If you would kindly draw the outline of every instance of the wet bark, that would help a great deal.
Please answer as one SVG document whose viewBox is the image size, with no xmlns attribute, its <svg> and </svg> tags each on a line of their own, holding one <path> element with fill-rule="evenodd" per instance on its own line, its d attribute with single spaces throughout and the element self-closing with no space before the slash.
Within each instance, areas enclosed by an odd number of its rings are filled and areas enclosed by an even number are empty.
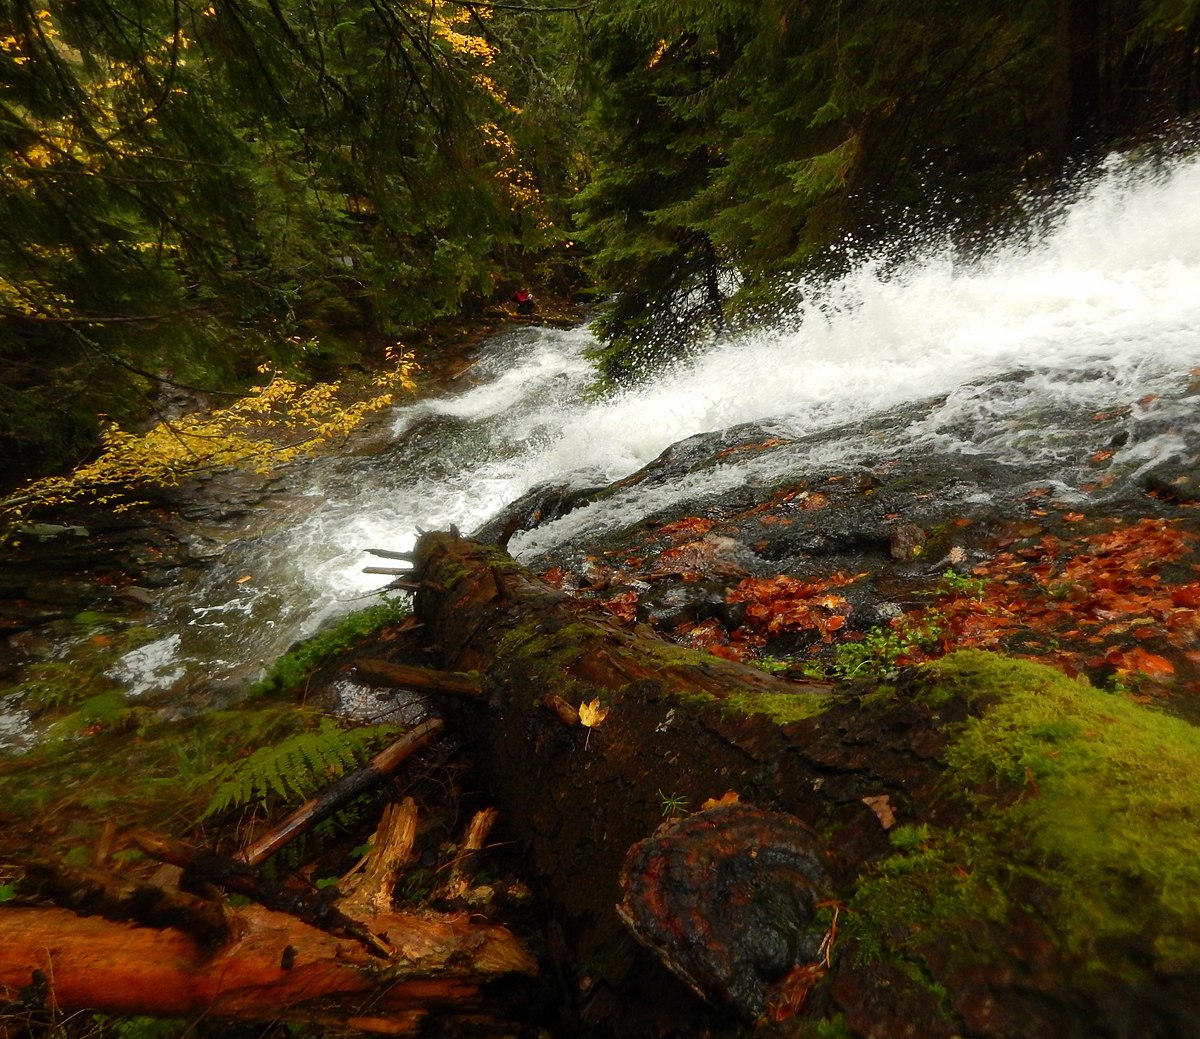
<svg viewBox="0 0 1200 1039">
<path fill-rule="evenodd" d="M 957 874 L 946 874 L 950 901 L 928 905 L 946 939 L 923 945 L 929 914 L 882 931 L 862 917 L 860 894 L 895 851 L 888 834 L 901 824 L 958 832 L 971 827 L 1000 859 L 1027 863 L 1027 832 L 1015 825 L 1001 836 L 988 823 L 1037 791 L 1021 786 L 947 784 L 952 742 L 989 708 L 967 687 L 925 688 L 923 673 L 880 687 L 791 682 L 667 642 L 645 626 L 625 625 L 537 580 L 498 548 L 442 533 L 419 539 L 417 615 L 446 669 L 483 674 L 483 696 L 451 701 L 461 726 L 473 731 L 491 801 L 501 812 L 497 839 L 519 843 L 537 885 L 552 958 L 574 997 L 573 1035 L 741 1034 L 805 1037 L 815 1018 L 872 1039 L 904 1036 L 1051 1039 L 1064 1035 L 1132 1035 L 1127 1022 L 1147 1020 L 1144 1036 L 1200 1035 L 1186 981 L 1151 970 L 1134 985 L 1080 958 L 1070 936 L 1051 922 L 1056 866 L 1044 862 L 997 873 L 997 911 L 956 897 Z M 657 833 L 664 816 L 688 809 L 688 824 Z M 694 814 L 732 790 L 738 797 Z M 932 889 L 913 886 L 919 901 Z M 1117 896 L 1114 911 L 1130 912 Z"/>
<path fill-rule="evenodd" d="M 416 612 L 446 669 L 484 673 L 484 697 L 455 703 L 461 725 L 474 730 L 491 797 L 498 806 L 505 835 L 521 842 L 545 903 L 559 966 L 576 987 L 579 1023 L 613 1035 L 660 1027 L 707 1027 L 711 1020 L 756 1010 L 755 999 L 729 1002 L 721 992 L 747 989 L 737 978 L 713 981 L 714 1008 L 707 1008 L 631 937 L 616 908 L 628 894 L 619 883 L 629 849 L 652 834 L 675 809 L 699 810 L 704 801 L 735 790 L 744 802 L 793 814 L 805 825 L 836 833 L 836 847 L 810 849 L 835 890 L 889 845 L 877 808 L 917 797 L 935 781 L 940 740 L 925 708 L 915 705 L 860 718 L 855 695 L 836 694 L 828 683 L 786 681 L 736 663 L 674 647 L 644 626 L 630 628 L 540 582 L 498 549 L 444 534 L 430 534 L 417 543 L 422 588 L 416 597 Z M 578 708 L 598 701 L 604 715 L 597 725 L 582 724 Z M 696 970 L 672 965 L 693 988 Z M 807 719 L 806 700 L 828 708 Z"/>
</svg>

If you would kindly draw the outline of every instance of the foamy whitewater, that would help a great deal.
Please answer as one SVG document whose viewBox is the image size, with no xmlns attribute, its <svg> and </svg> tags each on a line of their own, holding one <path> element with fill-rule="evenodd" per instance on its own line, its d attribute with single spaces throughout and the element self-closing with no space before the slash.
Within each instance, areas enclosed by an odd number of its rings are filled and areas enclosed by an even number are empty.
<svg viewBox="0 0 1200 1039">
<path fill-rule="evenodd" d="M 760 331 L 718 344 L 633 391 L 595 402 L 586 397 L 595 375 L 584 355 L 594 344 L 588 332 L 527 328 L 501 334 L 486 344 L 465 388 L 445 398 L 395 408 L 392 445 L 381 453 L 320 459 L 294 468 L 293 491 L 261 510 L 255 534 L 231 540 L 202 585 L 174 590 L 159 611 L 160 640 L 124 659 L 120 675 L 132 694 L 219 682 L 273 656 L 338 612 L 365 605 L 386 579 L 362 574 L 367 548 L 408 548 L 417 528 L 473 528 L 541 481 L 605 484 L 635 471 L 680 438 L 757 420 L 797 436 L 865 420 L 904 402 L 931 400 L 937 405 L 884 442 L 845 436 L 815 448 L 805 463 L 812 470 L 900 450 L 963 451 L 1040 466 L 1069 493 L 1081 483 L 1071 417 L 1128 405 L 1162 432 L 1131 441 L 1114 462 L 1129 472 L 1180 450 L 1179 425 L 1200 422 L 1188 392 L 1189 372 L 1200 363 L 1200 156 L 1146 169 L 1115 158 L 1036 241 L 997 245 L 980 258 L 962 259 L 946 246 L 921 244 L 900 264 L 865 258 L 835 282 L 796 285 L 800 306 Z M 579 534 L 624 524 L 715 485 L 770 478 L 769 459 L 739 462 L 705 475 L 703 489 L 684 480 L 649 491 L 636 489 L 522 535 L 511 546 L 527 558 Z M 1020 380 L 994 381 L 1016 371 Z"/>
</svg>

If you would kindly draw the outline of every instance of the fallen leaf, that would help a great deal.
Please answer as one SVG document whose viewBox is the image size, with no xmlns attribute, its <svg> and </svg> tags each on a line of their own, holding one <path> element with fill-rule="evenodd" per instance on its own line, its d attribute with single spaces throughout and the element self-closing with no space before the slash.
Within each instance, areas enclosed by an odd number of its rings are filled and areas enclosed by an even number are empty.
<svg viewBox="0 0 1200 1039">
<path fill-rule="evenodd" d="M 895 825 L 896 820 L 894 811 L 889 802 L 889 795 L 882 794 L 862 797 L 861 802 L 873 811 L 885 831 Z"/>
<path fill-rule="evenodd" d="M 714 798 L 706 799 L 701 805 L 701 811 L 720 806 L 740 803 L 740 799 L 739 794 L 735 791 L 728 791 L 720 799 Z"/>
<path fill-rule="evenodd" d="M 579 718 L 582 725 L 591 728 L 599 726 L 607 716 L 608 708 L 602 707 L 599 698 L 587 702 L 581 703 L 578 709 Z"/>
<path fill-rule="evenodd" d="M 1149 675 L 1164 675 L 1173 674 L 1175 670 L 1174 665 L 1166 658 L 1135 647 L 1121 655 L 1121 664 L 1124 669 L 1139 671 Z"/>
<path fill-rule="evenodd" d="M 631 590 L 601 601 L 603 607 L 619 619 L 626 622 L 635 621 L 638 602 L 638 592 Z"/>
</svg>

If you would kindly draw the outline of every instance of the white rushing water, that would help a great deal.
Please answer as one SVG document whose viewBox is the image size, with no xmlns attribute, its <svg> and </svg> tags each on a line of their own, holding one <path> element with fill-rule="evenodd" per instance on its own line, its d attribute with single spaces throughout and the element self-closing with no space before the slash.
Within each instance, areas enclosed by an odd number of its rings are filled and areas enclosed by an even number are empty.
<svg viewBox="0 0 1200 1039">
<path fill-rule="evenodd" d="M 924 243 L 898 264 L 865 258 L 835 282 L 796 286 L 803 304 L 769 328 L 718 344 L 633 391 L 595 402 L 585 396 L 594 376 L 583 353 L 594 344 L 586 330 L 521 329 L 502 334 L 484 345 L 470 385 L 444 398 L 398 407 L 391 419 L 395 443 L 384 452 L 319 459 L 296 468 L 293 492 L 268 505 L 255 521 L 260 534 L 231 541 L 204 582 L 169 597 L 160 616 L 161 639 L 124 660 L 122 677 L 133 694 L 170 687 L 197 673 L 211 680 L 273 655 L 335 614 L 371 601 L 363 597 L 388 579 L 361 574 L 367 548 L 404 549 L 417 531 L 455 524 L 467 532 L 530 488 L 549 479 L 597 486 L 627 476 L 681 438 L 750 421 L 766 421 L 794 436 L 859 422 L 902 403 L 938 398 L 940 402 L 887 444 L 844 437 L 813 449 L 810 467 L 850 463 L 864 450 L 962 451 L 1045 466 L 1048 476 L 1071 488 L 1079 448 L 1067 416 L 1126 406 L 1157 431 L 1122 447 L 1126 470 L 1179 451 L 1178 425 L 1200 422 L 1188 394 L 1190 373 L 1200 362 L 1200 157 L 1144 169 L 1116 158 L 1034 241 L 998 244 L 981 256 L 965 260 L 948 247 Z M 513 540 L 514 551 L 530 555 L 583 532 L 629 522 L 664 504 L 725 484 L 769 477 L 769 458 L 705 472 L 702 488 L 686 481 L 615 496 Z"/>
</svg>

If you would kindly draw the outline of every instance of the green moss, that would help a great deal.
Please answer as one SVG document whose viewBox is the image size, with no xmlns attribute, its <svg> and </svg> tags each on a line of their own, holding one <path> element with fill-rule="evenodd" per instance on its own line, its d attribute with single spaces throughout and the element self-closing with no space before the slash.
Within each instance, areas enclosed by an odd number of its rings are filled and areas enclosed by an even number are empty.
<svg viewBox="0 0 1200 1039">
<path fill-rule="evenodd" d="M 743 714 L 759 714 L 767 716 L 776 724 L 784 725 L 810 718 L 822 713 L 829 704 L 829 695 L 808 691 L 804 692 L 784 693 L 744 691 L 730 696 L 723 702 L 726 707 Z"/>
<path fill-rule="evenodd" d="M 249 691 L 252 697 L 276 692 L 285 693 L 301 688 L 315 671 L 325 662 L 340 655 L 384 629 L 401 621 L 411 613 L 411 606 L 407 599 L 385 598 L 382 602 L 344 617 L 334 626 L 296 645 L 273 663 L 265 677 L 253 684 Z"/>
<path fill-rule="evenodd" d="M 1200 801 L 1200 740 L 1193 725 L 1069 678 L 1049 667 L 976 651 L 961 651 L 924 668 L 917 698 L 934 705 L 964 699 L 972 710 L 948 748 L 940 819 L 958 820 L 938 826 L 902 827 L 892 835 L 894 853 L 862 878 L 850 904 L 851 919 L 863 953 L 901 961 L 919 972 L 926 955 L 953 938 L 958 955 L 992 962 L 1001 957 L 997 943 L 1017 914 L 1037 919 L 1082 986 L 1097 989 L 1113 980 L 1136 981 L 1150 973 L 1200 970 L 1200 857 L 1196 854 Z"/>
<path fill-rule="evenodd" d="M 460 580 L 469 580 L 477 578 L 481 569 L 485 567 L 499 574 L 519 572 L 520 567 L 505 550 L 497 546 L 477 545 L 475 551 L 463 560 L 452 554 L 441 556 L 425 575 L 425 580 L 433 582 L 443 592 L 450 591 Z M 449 538 L 448 534 L 441 537 Z"/>
</svg>

